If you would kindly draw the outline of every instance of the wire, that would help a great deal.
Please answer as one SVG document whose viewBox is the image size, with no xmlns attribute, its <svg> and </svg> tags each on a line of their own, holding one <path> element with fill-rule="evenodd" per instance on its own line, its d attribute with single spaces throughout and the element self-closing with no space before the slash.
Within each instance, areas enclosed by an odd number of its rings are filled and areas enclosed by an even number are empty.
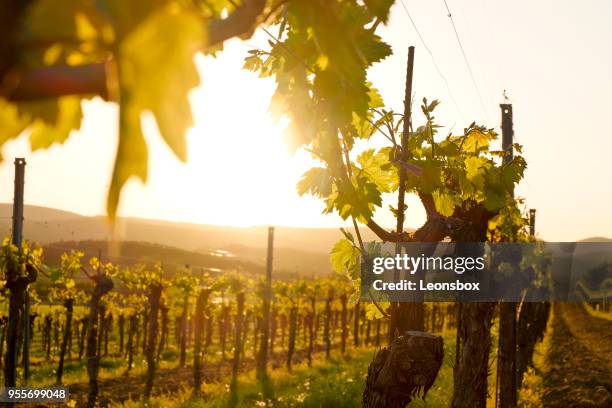
<svg viewBox="0 0 612 408">
<path fill-rule="evenodd" d="M 461 118 L 465 121 L 463 114 L 452 92 L 448 81 L 446 77 L 442 72 L 437 62 L 433 53 L 425 41 L 421 33 L 412 17 L 409 12 L 404 0 L 401 0 L 401 4 L 411 23 L 417 35 L 423 46 L 429 54 L 433 64 L 438 74 L 441 78 L 445 84 L 449 95 L 459 114 Z"/>
<path fill-rule="evenodd" d="M 488 121 L 489 121 L 488 113 L 486 108 L 478 85 L 464 48 L 462 43 L 451 12 L 448 5 L 446 0 L 443 0 L 445 6 L 450 20 L 459 46 L 462 54 L 470 75 L 472 82 L 475 88 L 483 111 Z"/>
</svg>

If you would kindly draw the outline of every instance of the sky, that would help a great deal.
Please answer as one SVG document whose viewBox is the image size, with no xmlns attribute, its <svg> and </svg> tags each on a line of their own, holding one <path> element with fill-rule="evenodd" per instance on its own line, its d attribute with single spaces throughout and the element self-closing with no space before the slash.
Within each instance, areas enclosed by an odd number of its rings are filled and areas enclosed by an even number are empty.
<svg viewBox="0 0 612 408">
<path fill-rule="evenodd" d="M 476 83 L 472 81 L 443 0 L 403 0 L 429 51 L 421 41 L 400 1 L 393 7 L 389 23 L 378 32 L 393 48 L 395 54 L 373 68 L 367 77 L 380 90 L 387 105 L 401 112 L 408 45 L 416 46 L 414 78 L 415 101 L 425 98 L 443 101 L 436 115 L 445 132 L 462 129 L 473 121 L 499 129 L 502 92 L 506 90 L 514 111 L 515 141 L 523 145 L 528 168 L 516 194 L 525 198 L 527 207 L 538 209 L 537 226 L 539 236 L 550 241 L 569 241 L 594 236 L 612 236 L 612 183 L 609 178 L 612 173 L 612 55 L 610 51 L 612 2 L 605 0 L 514 0 L 447 0 Z M 284 122 L 274 123 L 267 110 L 274 88 L 274 82 L 241 70 L 243 56 L 253 46 L 266 41 L 262 32 L 249 41 L 227 41 L 225 51 L 215 59 L 196 55 L 195 61 L 201 76 L 201 85 L 189 94 L 196 124 L 188 133 L 189 161 L 181 164 L 161 140 L 152 117 L 143 117 L 150 161 L 148 182 L 129 181 L 122 196 L 119 215 L 221 225 L 285 225 L 311 227 L 334 227 L 344 223 L 335 215 L 322 215 L 323 204 L 314 197 L 298 197 L 295 186 L 302 173 L 314 163 L 306 152 L 290 153 L 283 140 Z M 75 131 L 67 142 L 32 154 L 25 135 L 3 146 L 4 163 L 0 164 L 0 182 L 9 188 L 0 189 L 0 203 L 12 200 L 13 169 L 12 157 L 27 158 L 25 204 L 48 206 L 88 215 L 104 214 L 106 198 L 117 142 L 117 106 L 98 99 L 84 103 L 85 117 L 80 131 Z M 410 197 L 406 225 L 417 228 L 424 221 L 424 213 L 417 200 Z M 383 225 L 393 225 L 391 215 L 382 210 L 374 216 Z M 415 115 L 414 124 L 422 123 L 422 116 Z"/>
</svg>

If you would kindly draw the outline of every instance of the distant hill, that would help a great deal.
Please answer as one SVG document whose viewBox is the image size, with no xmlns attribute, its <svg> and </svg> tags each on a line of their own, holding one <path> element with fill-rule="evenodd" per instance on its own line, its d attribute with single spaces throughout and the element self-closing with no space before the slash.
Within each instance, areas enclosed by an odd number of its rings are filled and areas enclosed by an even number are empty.
<svg viewBox="0 0 612 408">
<path fill-rule="evenodd" d="M 612 240 L 611 238 L 599 237 L 592 237 L 588 238 L 580 240 L 580 242 L 612 242 Z"/>
<path fill-rule="evenodd" d="M 331 272 L 330 258 L 328 253 L 307 251 L 292 248 L 280 247 L 275 247 L 273 256 L 275 269 L 282 270 L 291 275 L 303 277 L 319 276 Z M 266 248 L 256 248 L 239 245 L 231 245 L 226 247 L 228 251 L 239 259 L 263 265 L 265 264 L 267 251 Z"/>
<path fill-rule="evenodd" d="M 240 245 L 257 248 L 267 246 L 267 230 L 266 226 L 256 227 L 230 227 L 183 223 L 133 218 L 118 218 L 115 239 L 154 242 L 187 249 L 210 248 L 221 248 L 233 245 Z M 24 211 L 24 236 L 30 240 L 42 243 L 66 240 L 108 239 L 113 238 L 106 218 L 102 216 L 85 216 L 60 210 L 43 207 L 26 205 Z M 278 246 L 313 252 L 328 253 L 333 245 L 342 235 L 337 228 L 313 228 L 277 227 L 275 233 L 275 241 Z M 0 234 L 10 234 L 12 209 L 12 204 L 0 203 Z M 365 240 L 374 240 L 374 235 L 364 229 L 363 234 Z"/>
<path fill-rule="evenodd" d="M 265 265 L 267 238 L 267 227 L 227 227 L 130 218 L 121 218 L 117 220 L 116 231 L 114 235 L 106 218 L 102 216 L 85 216 L 66 211 L 43 207 L 26 205 L 24 209 L 24 238 L 43 245 L 52 243 L 56 246 L 65 246 L 76 241 L 120 241 L 126 243 L 122 248 L 122 255 L 129 247 L 128 242 L 149 243 L 198 253 L 203 256 L 219 250 L 227 250 L 238 260 L 255 265 Z M 275 268 L 280 269 L 302 276 L 325 274 L 331 271 L 329 252 L 334 243 L 343 236 L 337 228 L 311 228 L 277 227 L 275 231 L 275 249 L 274 260 Z M 0 234 L 5 236 L 10 234 L 11 227 L 12 205 L 4 203 L 0 205 Z M 374 235 L 364 228 L 362 232 L 364 240 L 375 240 Z M 196 260 L 192 260 L 188 263 L 197 264 Z"/>
<path fill-rule="evenodd" d="M 71 250 L 83 251 L 86 260 L 94 256 L 100 256 L 103 261 L 110 261 L 117 264 L 128 266 L 144 263 L 152 263 L 161 262 L 168 273 L 172 274 L 177 268 L 187 266 L 196 272 L 207 272 L 213 275 L 229 270 L 235 270 L 255 274 L 261 274 L 265 270 L 263 265 L 238 258 L 228 253 L 205 253 L 190 251 L 168 246 L 146 242 L 138 242 L 132 241 L 116 242 L 88 240 L 84 241 L 65 241 L 50 243 L 43 245 L 44 263 L 50 266 L 55 266 L 59 265 L 61 254 Z M 283 272 L 282 275 L 290 275 Z"/>
</svg>

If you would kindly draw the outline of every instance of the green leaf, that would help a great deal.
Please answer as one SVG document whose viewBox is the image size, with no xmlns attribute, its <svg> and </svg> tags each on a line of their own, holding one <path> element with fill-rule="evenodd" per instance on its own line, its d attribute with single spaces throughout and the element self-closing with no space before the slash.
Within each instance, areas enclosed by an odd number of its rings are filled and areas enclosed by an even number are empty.
<svg viewBox="0 0 612 408">
<path fill-rule="evenodd" d="M 193 62 L 194 53 L 202 47 L 205 40 L 205 31 L 200 17 L 195 12 L 169 6 L 158 8 L 155 12 L 148 14 L 144 21 L 129 33 L 121 43 L 118 63 L 121 98 L 119 128 L 119 144 L 110 188 L 107 200 L 107 210 L 111 218 L 115 216 L 121 191 L 128 179 L 135 176 L 145 183 L 147 176 L 147 148 L 140 122 L 141 114 L 145 111 L 151 111 L 156 121 L 161 135 L 176 156 L 183 161 L 187 160 L 186 132 L 193 122 L 188 96 L 188 92 L 199 84 L 199 77 Z"/>
<path fill-rule="evenodd" d="M 348 239 L 341 239 L 333 247 L 330 254 L 330 259 L 333 269 L 338 273 L 343 273 L 347 272 L 352 279 L 358 278 L 359 266 L 360 252 Z"/>
<path fill-rule="evenodd" d="M 119 198 L 123 187 L 127 180 L 133 176 L 138 177 L 143 183 L 146 182 L 148 171 L 147 167 L 148 157 L 148 153 L 146 143 L 142 133 L 140 121 L 140 113 L 136 106 L 130 106 L 129 99 L 129 91 L 124 91 L 122 94 L 123 103 L 120 105 L 119 116 L 120 138 L 114 166 L 113 173 L 107 199 L 107 210 L 108 214 L 111 219 L 115 217 L 119 202 Z"/>
<path fill-rule="evenodd" d="M 363 30 L 356 36 L 355 40 L 360 50 L 368 65 L 381 61 L 392 54 L 391 46 L 386 43 L 380 37 L 369 30 Z"/>
<path fill-rule="evenodd" d="M 497 191 L 488 191 L 483 202 L 486 209 L 490 211 L 496 211 L 503 207 L 506 202 L 506 195 Z"/>
<path fill-rule="evenodd" d="M 188 96 L 188 92 L 199 84 L 199 76 L 193 61 L 193 56 L 204 45 L 205 33 L 201 18 L 193 12 L 167 7 L 163 7 L 153 13 L 122 42 L 120 52 L 121 64 L 121 80 L 124 86 L 129 87 L 133 94 L 133 102 L 140 110 L 150 110 L 154 115 L 162 137 L 180 160 L 187 161 L 186 143 L 186 132 L 193 122 Z M 170 38 L 167 33 L 173 33 Z"/>
<path fill-rule="evenodd" d="M 20 116 L 17 106 L 1 98 L 0 99 L 0 147 L 9 140 L 17 137 L 20 133 L 24 131 L 29 123 L 30 121 Z M 0 149 L 0 161 L 2 160 L 1 151 Z"/>
<path fill-rule="evenodd" d="M 467 179 L 478 189 L 482 190 L 484 187 L 484 179 L 485 171 L 491 166 L 486 158 L 470 156 L 465 159 L 464 164 L 465 162 L 466 175 Z"/>
<path fill-rule="evenodd" d="M 378 304 L 378 308 L 374 303 L 367 304 L 366 309 L 366 318 L 369 320 L 376 320 L 384 318 L 386 316 L 379 309 L 379 307 L 386 312 L 390 306 L 388 302 L 382 302 Z"/>
<path fill-rule="evenodd" d="M 370 83 L 368 82 L 367 87 L 368 85 L 369 108 L 375 108 L 373 109 L 385 107 L 384 106 L 384 102 L 382 96 L 378 90 Z"/>
<path fill-rule="evenodd" d="M 331 177 L 331 173 L 328 169 L 316 167 L 307 171 L 300 180 L 297 185 L 297 190 L 299 195 L 303 195 L 307 193 L 321 197 L 325 197 L 331 194 L 332 188 L 333 178 Z"/>
<path fill-rule="evenodd" d="M 490 141 L 495 140 L 497 136 L 494 131 L 481 128 L 472 128 L 466 133 L 462 148 L 464 151 L 471 152 L 477 152 L 485 150 L 489 148 Z"/>
<path fill-rule="evenodd" d="M 259 55 L 249 55 L 249 56 L 245 58 L 244 62 L 243 69 L 251 71 L 256 72 L 262 68 L 263 64 L 263 62 Z"/>
<path fill-rule="evenodd" d="M 382 204 L 381 192 L 378 190 L 377 186 L 366 177 L 354 174 L 352 184 L 344 183 L 338 183 L 338 187 L 337 196 L 334 197 L 333 204 L 339 215 L 344 219 L 354 217 L 361 221 L 366 222 L 372 217 L 374 209 Z"/>
<path fill-rule="evenodd" d="M 357 162 L 361 167 L 363 173 L 367 176 L 369 180 L 376 184 L 379 191 L 384 192 L 391 192 L 393 186 L 397 184 L 397 179 L 398 175 L 397 168 L 390 166 L 387 171 L 382 168 L 389 163 L 389 152 L 390 148 L 380 149 L 377 153 L 374 149 L 370 149 L 363 152 L 357 157 Z"/>
<path fill-rule="evenodd" d="M 421 192 L 428 194 L 432 193 L 433 191 L 442 186 L 442 179 L 441 163 L 436 160 L 426 159 L 428 160 L 420 160 L 416 161 L 410 160 L 408 162 L 421 168 L 422 172 L 419 178 L 409 177 L 407 181 L 407 186 L 415 186 Z"/>
<path fill-rule="evenodd" d="M 432 195 L 436 209 L 441 215 L 448 217 L 453 215 L 455 206 L 459 203 L 455 195 L 445 193 L 436 191 L 431 194 Z"/>
<path fill-rule="evenodd" d="M 395 0 L 364 0 L 364 2 L 370 11 L 378 18 L 385 23 L 387 22 L 389 15 L 390 9 L 393 4 Z"/>
<path fill-rule="evenodd" d="M 509 190 L 513 188 L 515 184 L 519 182 L 522 178 L 526 167 L 526 161 L 520 156 L 516 156 L 518 157 L 514 157 L 512 161 L 502 167 L 502 177 L 505 187 Z"/>
<path fill-rule="evenodd" d="M 80 128 L 82 118 L 81 101 L 79 97 L 68 96 L 62 97 L 55 101 L 56 107 L 53 111 L 55 117 L 53 121 L 45 123 L 42 119 L 35 120 L 31 128 L 31 132 L 29 138 L 32 151 L 40 149 L 45 149 L 56 143 L 64 143 L 68 138 L 71 131 Z M 38 104 L 43 104 L 47 102 L 42 101 Z"/>
</svg>

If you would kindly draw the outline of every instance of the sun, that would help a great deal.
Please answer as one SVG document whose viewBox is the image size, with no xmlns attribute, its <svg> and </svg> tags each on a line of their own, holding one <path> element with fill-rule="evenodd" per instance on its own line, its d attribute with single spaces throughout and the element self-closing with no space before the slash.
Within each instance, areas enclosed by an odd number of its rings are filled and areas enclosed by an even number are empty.
<svg viewBox="0 0 612 408">
<path fill-rule="evenodd" d="M 145 117 L 144 127 L 149 148 L 149 177 L 146 187 L 133 182 L 127 186 L 121 212 L 127 214 L 137 213 L 174 220 L 233 226 L 267 225 L 334 226 L 340 222 L 338 217 L 321 214 L 323 203 L 314 197 L 298 197 L 295 187 L 302 174 L 316 163 L 305 151 L 291 152 L 287 146 L 285 132 L 287 120 L 274 120 L 268 108 L 276 84 L 272 78 L 258 78 L 256 74 L 242 69 L 243 59 L 249 46 L 239 41 L 230 41 L 217 57 L 199 55 L 194 59 L 201 76 L 201 85 L 189 94 L 195 123 L 188 133 L 188 161 L 183 164 L 179 163 L 162 141 L 151 117 Z"/>
</svg>

